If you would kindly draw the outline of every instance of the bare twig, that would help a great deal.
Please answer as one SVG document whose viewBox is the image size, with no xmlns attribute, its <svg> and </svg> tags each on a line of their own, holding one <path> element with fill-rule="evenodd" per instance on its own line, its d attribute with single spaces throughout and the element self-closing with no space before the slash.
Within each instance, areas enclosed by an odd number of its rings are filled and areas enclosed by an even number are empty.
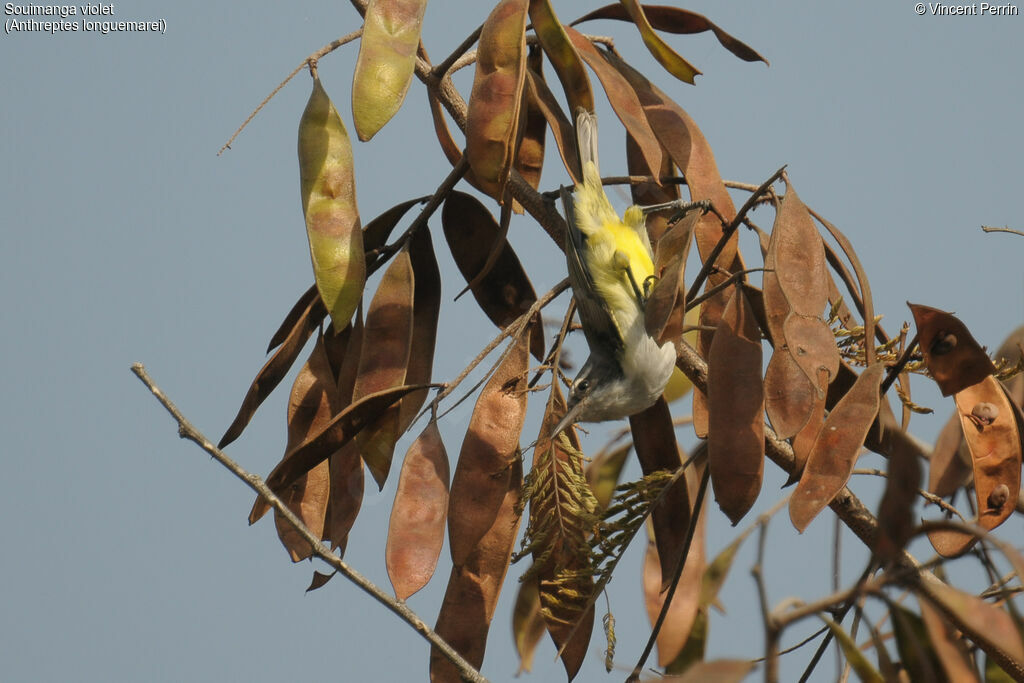
<svg viewBox="0 0 1024 683">
<path fill-rule="evenodd" d="M 296 75 L 304 68 L 313 64 L 322 57 L 343 45 L 360 37 L 362 33 L 362 27 L 324 46 L 308 56 L 276 87 L 268 94 L 239 127 L 217 153 L 219 157 L 225 150 L 229 149 L 232 143 L 242 131 L 256 116 L 267 103 Z"/>
<path fill-rule="evenodd" d="M 291 510 L 266 484 L 262 478 L 245 470 L 208 440 L 178 409 L 154 382 L 141 363 L 134 363 L 131 368 L 133 372 L 177 422 L 179 437 L 191 440 L 257 493 L 309 543 L 314 554 L 337 571 L 345 576 L 371 597 L 397 615 L 439 650 L 458 669 L 464 681 L 486 683 L 487 679 L 470 664 L 403 602 L 394 599 L 373 583 L 352 568 L 320 541 Z"/>
<path fill-rule="evenodd" d="M 996 232 L 1009 233 L 1021 236 L 1024 236 L 1024 231 L 1009 228 L 1008 226 L 999 227 L 995 227 L 982 225 L 981 228 L 983 232 L 989 233 Z"/>
<path fill-rule="evenodd" d="M 778 679 L 779 642 L 783 628 L 777 621 L 769 606 L 766 584 L 764 578 L 763 567 L 766 544 L 768 520 L 759 526 L 759 534 L 757 556 L 755 563 L 750 570 L 756 584 L 765 633 L 765 683 L 775 683 Z"/>
</svg>

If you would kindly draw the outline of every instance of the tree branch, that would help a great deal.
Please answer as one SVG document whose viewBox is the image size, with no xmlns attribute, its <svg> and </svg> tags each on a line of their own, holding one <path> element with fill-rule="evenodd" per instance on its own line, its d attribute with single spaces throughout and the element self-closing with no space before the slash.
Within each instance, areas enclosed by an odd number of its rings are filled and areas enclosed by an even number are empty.
<svg viewBox="0 0 1024 683">
<path fill-rule="evenodd" d="M 458 669 L 463 680 L 478 683 L 486 683 L 487 679 L 429 627 L 424 621 L 403 602 L 394 599 L 377 586 L 352 568 L 320 541 L 291 510 L 266 484 L 259 476 L 248 472 L 220 450 L 196 428 L 188 420 L 153 381 L 141 363 L 136 363 L 131 366 L 132 371 L 152 393 L 177 422 L 179 436 L 194 442 L 264 499 L 309 543 L 315 555 L 349 579 L 378 602 L 397 615 L 439 650 Z"/>
</svg>

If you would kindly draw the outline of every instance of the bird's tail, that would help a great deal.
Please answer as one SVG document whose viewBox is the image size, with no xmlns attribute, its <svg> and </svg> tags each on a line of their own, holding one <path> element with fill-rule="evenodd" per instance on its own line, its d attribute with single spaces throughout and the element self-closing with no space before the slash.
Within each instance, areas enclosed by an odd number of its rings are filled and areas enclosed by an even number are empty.
<svg viewBox="0 0 1024 683">
<path fill-rule="evenodd" d="M 600 176 L 598 156 L 598 143 L 597 120 L 595 113 L 582 108 L 577 109 L 576 125 L 577 143 L 584 183 L 596 183 L 600 187 Z"/>
</svg>

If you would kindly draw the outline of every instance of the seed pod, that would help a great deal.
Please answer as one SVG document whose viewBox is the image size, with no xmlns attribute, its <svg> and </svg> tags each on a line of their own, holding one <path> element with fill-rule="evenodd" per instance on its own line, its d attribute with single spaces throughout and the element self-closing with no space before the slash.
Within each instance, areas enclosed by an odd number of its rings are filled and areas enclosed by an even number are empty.
<svg viewBox="0 0 1024 683">
<path fill-rule="evenodd" d="M 389 121 L 402 105 L 413 76 L 426 0 L 370 0 L 366 10 L 363 32 L 353 80 L 352 108 L 354 125 L 360 140 L 368 141 Z"/>
<path fill-rule="evenodd" d="M 313 89 L 299 124 L 298 145 L 301 195 L 316 285 L 336 329 L 344 329 L 359 303 L 365 283 L 365 259 L 355 193 L 353 162 L 350 141 L 341 119 L 318 78 L 314 76 Z"/>
</svg>

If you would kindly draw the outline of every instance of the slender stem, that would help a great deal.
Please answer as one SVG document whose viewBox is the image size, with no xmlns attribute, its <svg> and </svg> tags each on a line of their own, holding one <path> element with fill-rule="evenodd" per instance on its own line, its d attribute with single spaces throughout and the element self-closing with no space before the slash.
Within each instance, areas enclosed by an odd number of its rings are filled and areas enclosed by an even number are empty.
<svg viewBox="0 0 1024 683">
<path fill-rule="evenodd" d="M 716 261 L 730 239 L 735 232 L 742 223 L 748 211 L 756 204 L 758 200 L 785 171 L 785 165 L 774 173 L 755 190 L 747 200 L 730 223 L 724 226 L 721 237 L 706 259 L 686 295 L 686 301 L 694 299 L 712 269 L 716 267 Z"/>
<path fill-rule="evenodd" d="M 324 46 L 308 56 L 276 87 L 261 102 L 245 120 L 216 154 L 219 156 L 230 147 L 232 143 L 242 131 L 257 115 L 268 102 L 296 75 L 304 68 L 315 63 L 320 58 L 334 50 L 360 37 L 362 33 L 362 27 Z"/>
<path fill-rule="evenodd" d="M 478 40 L 482 31 L 483 26 L 481 25 L 474 30 L 449 56 L 431 70 L 432 75 L 439 80 L 447 75 L 453 64 L 475 44 Z"/>
<path fill-rule="evenodd" d="M 981 230 L 987 233 L 998 232 L 1014 234 L 1020 236 L 1024 236 L 1024 231 L 1009 228 L 1008 226 L 999 227 L 995 227 L 982 225 Z"/>
<path fill-rule="evenodd" d="M 887 374 L 880 387 L 880 395 L 884 396 L 888 390 L 903 370 L 907 363 L 911 360 L 913 353 L 918 341 L 918 336 L 915 332 L 914 336 L 906 346 L 903 352 L 895 364 L 889 368 Z"/>
<path fill-rule="evenodd" d="M 470 664 L 403 602 L 394 599 L 332 552 L 291 510 L 266 484 L 262 478 L 245 470 L 208 440 L 178 409 L 155 383 L 140 362 L 131 366 L 132 371 L 152 393 L 178 424 L 179 436 L 192 441 L 255 491 L 310 544 L 313 553 L 407 623 L 441 652 L 458 669 L 463 680 L 484 683 L 488 680 L 474 667 Z"/>
<path fill-rule="evenodd" d="M 779 643 L 783 627 L 778 624 L 774 615 L 770 609 L 763 569 L 767 534 L 767 521 L 759 527 L 759 536 L 756 562 L 751 569 L 751 574 L 755 581 L 762 615 L 765 634 L 765 683 L 776 683 L 778 676 Z"/>
</svg>

